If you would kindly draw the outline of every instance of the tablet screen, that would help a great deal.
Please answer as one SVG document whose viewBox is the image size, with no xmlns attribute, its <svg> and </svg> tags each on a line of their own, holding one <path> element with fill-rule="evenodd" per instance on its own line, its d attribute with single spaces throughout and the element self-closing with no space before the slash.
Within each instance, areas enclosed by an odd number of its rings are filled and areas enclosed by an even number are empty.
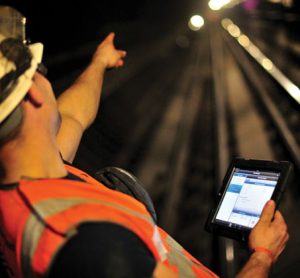
<svg viewBox="0 0 300 278">
<path fill-rule="evenodd" d="M 244 169 L 238 168 L 234 168 L 228 183 L 224 197 L 215 215 L 214 221 L 233 228 L 253 228 L 259 219 L 263 208 L 265 204 L 271 197 L 274 191 L 280 176 L 280 171 L 276 172 Z"/>
</svg>

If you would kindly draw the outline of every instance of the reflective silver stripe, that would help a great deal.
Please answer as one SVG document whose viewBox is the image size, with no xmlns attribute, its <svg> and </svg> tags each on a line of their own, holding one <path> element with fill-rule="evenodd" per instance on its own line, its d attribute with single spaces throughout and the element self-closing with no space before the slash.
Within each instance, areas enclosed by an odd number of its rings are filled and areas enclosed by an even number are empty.
<svg viewBox="0 0 300 278">
<path fill-rule="evenodd" d="M 179 277 L 183 277 L 190 278 L 196 277 L 192 269 L 192 261 L 187 258 L 183 253 L 183 249 L 172 237 L 168 236 L 167 235 L 166 241 L 169 246 L 170 246 L 171 250 L 167 253 L 167 257 L 170 263 L 170 264 L 175 265 L 178 269 L 178 271 Z"/>
<path fill-rule="evenodd" d="M 25 227 L 24 233 L 22 238 L 21 257 L 21 263 L 22 271 L 24 275 L 24 277 L 34 277 L 31 266 L 31 259 L 34 253 L 37 244 L 42 233 L 44 229 L 44 224 L 39 221 L 33 216 L 31 215 L 28 220 Z"/>
<path fill-rule="evenodd" d="M 189 278 L 196 277 L 196 274 L 193 272 L 192 265 L 195 264 L 205 272 L 211 276 L 211 277 L 215 277 L 214 276 L 210 271 L 200 264 L 197 263 L 188 258 L 183 252 L 183 247 L 176 242 L 172 237 L 168 235 L 166 239 L 167 244 L 170 246 L 171 250 L 167 253 L 167 257 L 170 263 L 171 264 L 177 266 L 179 275 L 179 277 Z"/>
<path fill-rule="evenodd" d="M 59 213 L 78 205 L 85 204 L 99 204 L 119 209 L 127 213 L 142 219 L 146 221 L 153 226 L 155 225 L 151 216 L 148 216 L 118 204 L 112 203 L 107 201 L 78 198 L 67 199 L 50 199 L 44 200 L 38 203 L 33 206 L 38 215 L 45 219 L 52 215 Z M 26 277 L 34 277 L 31 266 L 32 260 L 40 238 L 45 228 L 45 223 L 41 222 L 36 216 L 36 215 L 32 213 L 26 223 L 23 234 L 22 241 L 21 258 L 22 270 Z M 96 220 L 93 218 L 85 218 L 81 222 L 92 220 Z"/>
</svg>

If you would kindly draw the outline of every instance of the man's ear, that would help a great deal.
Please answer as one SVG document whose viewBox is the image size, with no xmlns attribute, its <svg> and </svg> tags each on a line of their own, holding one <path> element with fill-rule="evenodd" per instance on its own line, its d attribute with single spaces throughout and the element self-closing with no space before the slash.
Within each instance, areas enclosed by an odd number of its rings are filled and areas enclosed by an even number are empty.
<svg viewBox="0 0 300 278">
<path fill-rule="evenodd" d="M 42 93 L 39 90 L 37 86 L 33 83 L 26 96 L 24 100 L 27 101 L 28 101 L 33 105 L 38 108 L 39 107 L 41 107 L 44 101 Z"/>
</svg>

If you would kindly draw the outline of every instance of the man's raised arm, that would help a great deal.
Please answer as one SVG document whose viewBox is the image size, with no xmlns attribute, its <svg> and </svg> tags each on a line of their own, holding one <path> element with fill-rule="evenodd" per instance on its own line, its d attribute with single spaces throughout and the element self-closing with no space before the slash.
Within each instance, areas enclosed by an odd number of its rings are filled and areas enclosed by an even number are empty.
<svg viewBox="0 0 300 278">
<path fill-rule="evenodd" d="M 103 81 L 105 70 L 109 68 L 116 68 L 123 65 L 123 58 L 127 55 L 125 51 L 115 49 L 114 44 L 114 33 L 110 33 L 98 46 L 89 65 L 74 83 L 74 84 L 61 94 L 58 99 L 58 108 L 62 117 L 62 123 L 57 136 L 57 141 L 62 155 L 65 160 L 72 162 L 74 158 L 82 136 L 83 132 L 89 127 L 96 117 L 99 106 Z"/>
</svg>

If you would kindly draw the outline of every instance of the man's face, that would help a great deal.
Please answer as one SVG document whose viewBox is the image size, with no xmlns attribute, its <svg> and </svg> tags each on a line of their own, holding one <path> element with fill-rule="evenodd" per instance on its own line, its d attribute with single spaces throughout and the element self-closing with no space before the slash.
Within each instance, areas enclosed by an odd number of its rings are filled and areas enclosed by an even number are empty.
<svg viewBox="0 0 300 278">
<path fill-rule="evenodd" d="M 33 78 L 33 82 L 32 86 L 35 86 L 43 96 L 44 101 L 43 105 L 44 105 L 45 112 L 47 115 L 50 125 L 55 128 L 55 133 L 57 133 L 59 129 L 61 122 L 61 116 L 58 110 L 58 108 L 55 96 L 51 85 L 49 81 L 41 74 L 37 72 L 36 72 Z"/>
</svg>

